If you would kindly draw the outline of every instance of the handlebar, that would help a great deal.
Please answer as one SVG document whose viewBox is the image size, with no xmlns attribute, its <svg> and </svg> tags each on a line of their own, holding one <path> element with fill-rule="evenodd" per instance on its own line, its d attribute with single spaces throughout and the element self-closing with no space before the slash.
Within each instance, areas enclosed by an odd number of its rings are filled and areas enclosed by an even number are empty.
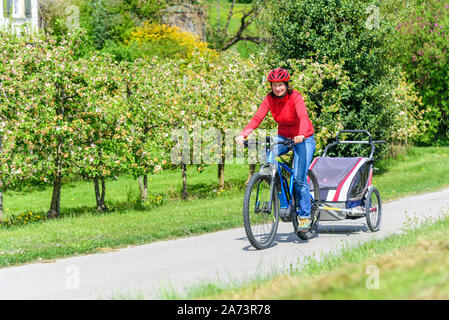
<svg viewBox="0 0 449 320">
<path fill-rule="evenodd" d="M 372 139 L 372 137 L 370 133 L 366 130 L 341 130 L 337 133 L 336 137 L 337 141 L 338 139 L 339 134 L 344 133 L 363 133 L 367 134 L 370 138 L 371 141 Z"/>
<path fill-rule="evenodd" d="M 288 138 L 284 141 L 280 141 L 276 143 L 279 145 L 280 145 L 287 146 L 285 147 L 292 149 L 295 144 L 293 139 L 290 139 Z M 251 143 L 247 140 L 245 140 L 244 143 L 244 147 L 248 148 L 251 145 L 253 145 L 257 147 L 259 144 L 258 140 L 250 144 Z M 272 142 L 272 138 L 269 136 L 267 136 L 266 139 L 266 143 L 267 149 L 271 146 Z"/>
<path fill-rule="evenodd" d="M 249 148 L 250 143 L 249 142 L 251 141 L 245 140 L 243 142 L 243 146 L 247 148 L 248 146 Z M 267 136 L 266 139 L 266 145 L 270 145 L 271 143 L 271 137 Z M 254 141 L 254 142 L 250 144 L 252 145 L 253 145 L 257 147 L 259 143 L 258 141 Z"/>
<path fill-rule="evenodd" d="M 371 147 L 370 158 L 373 158 L 374 153 L 375 149 L 375 144 L 381 143 L 385 143 L 387 142 L 382 140 L 374 141 L 372 138 L 371 134 L 366 130 L 340 130 L 336 135 L 335 142 L 331 143 L 325 147 L 323 155 L 323 158 L 327 153 L 329 148 L 335 146 L 339 144 L 369 144 Z M 347 140 L 343 141 L 339 139 L 339 135 L 342 133 L 363 133 L 369 136 L 368 142 L 367 140 L 355 141 L 357 140 Z"/>
</svg>

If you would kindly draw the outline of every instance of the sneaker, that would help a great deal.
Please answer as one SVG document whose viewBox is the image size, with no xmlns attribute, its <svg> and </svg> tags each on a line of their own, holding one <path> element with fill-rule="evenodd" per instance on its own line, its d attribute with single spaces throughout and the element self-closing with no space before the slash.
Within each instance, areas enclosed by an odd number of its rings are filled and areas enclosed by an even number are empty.
<svg viewBox="0 0 449 320">
<path fill-rule="evenodd" d="M 312 222 L 310 218 L 299 218 L 298 229 L 298 231 L 308 231 L 310 229 L 311 223 Z"/>
</svg>

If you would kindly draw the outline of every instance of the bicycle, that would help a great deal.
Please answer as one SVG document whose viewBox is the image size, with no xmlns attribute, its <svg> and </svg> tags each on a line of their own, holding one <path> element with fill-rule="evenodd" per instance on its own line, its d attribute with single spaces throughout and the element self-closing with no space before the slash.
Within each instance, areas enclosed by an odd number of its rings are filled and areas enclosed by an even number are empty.
<svg viewBox="0 0 449 320">
<path fill-rule="evenodd" d="M 302 240 L 307 240 L 316 236 L 320 218 L 320 214 L 318 209 L 320 204 L 320 194 L 317 179 L 313 172 L 309 169 L 307 180 L 310 190 L 311 212 L 311 218 L 312 222 L 308 230 L 298 231 L 299 218 L 296 212 L 296 205 L 297 201 L 294 186 L 295 179 L 292 168 L 278 157 L 274 163 L 261 164 L 259 172 L 254 173 L 250 179 L 246 187 L 243 204 L 243 219 L 245 231 L 250 242 L 257 250 L 264 249 L 270 246 L 274 239 L 276 234 L 280 217 L 283 222 L 292 222 L 295 234 Z M 290 150 L 293 150 L 294 143 L 292 139 L 288 139 L 284 142 L 278 143 L 279 147 L 283 145 Z M 266 149 L 267 159 L 271 156 L 271 138 L 267 136 L 265 145 Z M 244 146 L 249 147 L 249 142 L 244 140 Z M 256 141 L 254 146 L 259 147 Z M 286 175 L 291 176 L 288 180 Z M 251 199 L 255 196 L 254 201 Z"/>
</svg>

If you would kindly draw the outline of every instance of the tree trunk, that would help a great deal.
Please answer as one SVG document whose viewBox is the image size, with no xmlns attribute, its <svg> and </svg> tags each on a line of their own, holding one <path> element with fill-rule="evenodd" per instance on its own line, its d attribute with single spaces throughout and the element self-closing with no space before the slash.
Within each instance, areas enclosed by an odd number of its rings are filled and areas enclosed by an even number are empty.
<svg viewBox="0 0 449 320">
<path fill-rule="evenodd" d="M 61 165 L 62 167 L 60 155 L 61 153 L 61 143 L 59 143 L 56 156 L 55 163 L 56 170 L 55 173 L 55 178 L 53 184 L 53 190 L 51 203 L 49 211 L 47 213 L 47 217 L 51 219 L 54 218 L 58 217 L 60 214 L 60 197 L 62 180 Z"/>
<path fill-rule="evenodd" d="M 224 163 L 220 164 L 218 164 L 218 188 L 220 189 L 224 189 Z"/>
<path fill-rule="evenodd" d="M 61 175 L 59 171 L 58 169 L 55 175 L 55 179 L 53 183 L 53 190 L 51 204 L 49 211 L 47 213 L 47 217 L 51 219 L 54 218 L 58 217 L 60 214 L 60 203 L 61 183 Z"/>
<path fill-rule="evenodd" d="M 102 176 L 101 181 L 102 188 L 101 195 L 101 206 L 103 211 L 107 211 L 108 209 L 106 205 L 105 204 L 105 197 L 106 191 L 105 180 Z"/>
<path fill-rule="evenodd" d="M 182 163 L 181 162 L 182 178 L 183 183 L 182 192 L 182 198 L 183 200 L 187 200 L 188 195 L 187 194 L 187 190 L 186 173 L 186 164 Z"/>
<path fill-rule="evenodd" d="M 51 203 L 49 211 L 47 213 L 47 218 L 57 218 L 60 214 L 60 209 L 62 177 L 62 144 L 63 142 L 61 137 L 59 137 L 56 151 L 55 162 L 55 175 L 53 185 L 53 190 Z M 57 100 L 56 115 L 64 117 L 64 102 L 67 98 L 64 93 L 64 90 L 57 82 L 56 87 L 58 94 Z"/>
<path fill-rule="evenodd" d="M 224 175 L 225 161 L 225 157 L 223 153 L 222 156 L 221 163 L 218 164 L 218 188 L 222 190 L 224 189 Z"/>
<path fill-rule="evenodd" d="M 138 179 L 140 192 L 141 200 L 144 202 L 148 201 L 148 192 L 147 179 L 147 175 L 144 175 L 142 180 L 142 176 L 139 176 Z"/>
<path fill-rule="evenodd" d="M 97 207 L 97 211 L 102 211 L 101 206 L 101 199 L 99 187 L 98 179 L 96 176 L 93 181 L 94 185 L 95 194 L 95 198 Z"/>
<path fill-rule="evenodd" d="M 246 184 L 247 184 L 252 176 L 253 175 L 254 175 L 256 168 L 256 164 L 250 164 L 249 167 L 249 172 L 248 177 L 245 183 Z"/>
<path fill-rule="evenodd" d="M 101 182 L 101 191 L 100 189 L 99 180 L 96 176 L 94 179 L 95 199 L 96 198 L 97 211 L 102 212 L 107 211 L 108 209 L 104 202 L 105 200 L 105 194 L 106 190 L 105 186 L 105 182 L 104 178 L 100 178 Z"/>
</svg>

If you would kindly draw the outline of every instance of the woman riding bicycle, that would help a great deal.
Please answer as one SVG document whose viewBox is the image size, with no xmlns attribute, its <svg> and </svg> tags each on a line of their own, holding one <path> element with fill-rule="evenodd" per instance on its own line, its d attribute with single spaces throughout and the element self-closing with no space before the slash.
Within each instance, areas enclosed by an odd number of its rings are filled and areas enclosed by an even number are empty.
<svg viewBox="0 0 449 320">
<path fill-rule="evenodd" d="M 300 93 L 289 87 L 290 76 L 287 70 L 280 68 L 271 71 L 266 78 L 271 84 L 271 92 L 265 97 L 253 118 L 236 139 L 237 144 L 242 145 L 245 138 L 257 128 L 270 110 L 274 119 L 278 124 L 278 135 L 274 140 L 275 145 L 278 142 L 282 143 L 288 139 L 293 139 L 295 144 L 293 149 L 294 153 L 293 163 L 293 167 L 295 179 L 295 188 L 299 206 L 297 213 L 300 218 L 298 228 L 301 230 L 306 230 L 310 227 L 311 221 L 311 211 L 310 192 L 307 181 L 307 173 L 315 151 L 315 146 L 314 129 L 307 112 L 304 101 Z M 266 160 L 269 163 L 273 162 L 275 157 L 282 155 L 290 151 L 285 147 L 273 148 L 275 153 L 272 158 Z"/>
</svg>

